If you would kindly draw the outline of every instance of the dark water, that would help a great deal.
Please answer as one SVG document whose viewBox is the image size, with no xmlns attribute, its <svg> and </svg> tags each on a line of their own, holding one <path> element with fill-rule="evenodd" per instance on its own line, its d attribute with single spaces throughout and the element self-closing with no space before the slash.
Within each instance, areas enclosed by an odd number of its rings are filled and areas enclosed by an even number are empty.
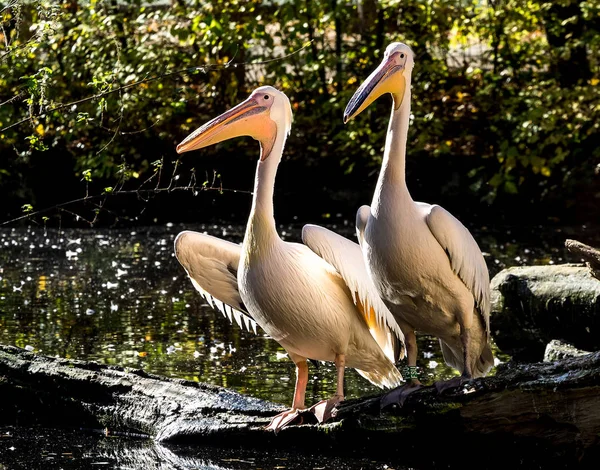
<svg viewBox="0 0 600 470">
<path fill-rule="evenodd" d="M 359 456 L 349 459 L 326 455 L 320 452 L 314 454 L 272 451 L 268 453 L 244 449 L 234 449 L 194 448 L 187 446 L 165 446 L 146 440 L 118 437 L 109 437 L 89 431 L 60 431 L 43 429 L 5 428 L 0 427 L 0 470 L 97 469 L 149 470 L 153 469 L 242 470 L 252 469 L 263 470 L 405 470 L 407 467 L 399 466 L 392 460 L 376 460 Z"/>
<path fill-rule="evenodd" d="M 210 308 L 195 291 L 173 254 L 173 238 L 183 229 L 194 229 L 237 242 L 243 237 L 243 227 L 232 226 L 201 225 L 196 227 L 168 226 L 129 230 L 62 230 L 37 228 L 0 230 L 0 343 L 22 347 L 42 354 L 96 361 L 133 367 L 163 375 L 211 383 L 232 388 L 246 394 L 286 404 L 290 403 L 294 386 L 294 368 L 283 350 L 260 330 L 257 336 L 232 325 L 219 313 Z M 508 228 L 496 231 L 482 229 L 475 234 L 485 255 L 492 276 L 505 267 L 515 265 L 561 263 L 576 260 L 568 256 L 563 246 L 565 238 L 576 238 L 591 244 L 599 244 L 598 230 L 582 227 L 549 230 L 539 227 L 514 232 Z M 307 403 L 315 402 L 335 392 L 335 375 L 332 365 L 323 365 L 316 369 L 311 365 L 311 376 L 307 393 Z M 444 365 L 436 342 L 427 338 L 420 338 L 421 364 L 430 380 L 447 377 L 455 373 Z M 378 390 L 351 370 L 347 370 L 346 388 L 348 398 L 370 393 Z M 288 240 L 299 240 L 301 226 L 282 226 L 279 233 Z M 351 238 L 353 230 L 349 222 L 341 222 L 331 228 Z M 499 361 L 508 359 L 499 353 Z M 209 466 L 188 468 L 222 468 Z"/>
</svg>

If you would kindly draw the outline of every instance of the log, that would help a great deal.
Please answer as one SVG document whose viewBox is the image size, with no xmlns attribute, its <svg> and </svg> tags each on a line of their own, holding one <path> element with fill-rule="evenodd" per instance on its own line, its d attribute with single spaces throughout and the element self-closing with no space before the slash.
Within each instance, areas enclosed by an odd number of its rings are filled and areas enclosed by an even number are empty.
<svg viewBox="0 0 600 470">
<path fill-rule="evenodd" d="M 494 277 L 491 282 L 492 296 L 492 335 L 498 347 L 515 360 L 531 362 L 543 360 L 546 344 L 556 339 L 570 344 L 579 349 L 590 351 L 600 351 L 600 282 L 592 276 L 586 267 L 573 264 L 566 265 L 513 267 L 503 270 Z"/>
<path fill-rule="evenodd" d="M 120 432 L 145 434 L 161 441 L 190 436 L 212 435 L 212 430 L 236 440 L 240 428 L 244 439 L 262 439 L 261 427 L 268 423 L 268 417 L 282 410 L 281 406 L 239 394 L 223 388 L 189 381 L 159 377 L 138 370 L 104 366 L 97 363 L 62 359 L 33 354 L 14 347 L 0 346 L 0 417 L 0 423 L 51 426 L 58 422 L 63 426 L 94 428 L 106 428 Z"/>
<path fill-rule="evenodd" d="M 277 451 L 325 452 L 337 455 L 385 456 L 406 465 L 439 464 L 471 468 L 482 467 L 482 460 L 472 456 L 485 454 L 493 457 L 493 464 L 514 465 L 548 463 L 570 465 L 576 462 L 588 464 L 600 456 L 600 352 L 552 363 L 500 365 L 497 376 L 475 380 L 468 386 L 441 396 L 431 386 L 410 394 L 403 407 L 394 406 L 381 410 L 381 396 L 348 400 L 340 406 L 335 421 L 324 425 L 290 426 L 276 435 L 261 429 L 282 406 L 241 395 L 223 388 L 188 381 L 158 377 L 141 371 L 93 363 L 40 356 L 15 347 L 0 346 L 0 425 L 41 426 L 56 428 L 107 428 L 108 432 L 144 433 L 157 442 L 247 449 Z"/>
<path fill-rule="evenodd" d="M 585 262 L 590 272 L 596 279 L 600 280 L 600 250 L 575 240 L 567 239 L 565 243 L 566 248 L 572 253 L 581 257 Z"/>
</svg>

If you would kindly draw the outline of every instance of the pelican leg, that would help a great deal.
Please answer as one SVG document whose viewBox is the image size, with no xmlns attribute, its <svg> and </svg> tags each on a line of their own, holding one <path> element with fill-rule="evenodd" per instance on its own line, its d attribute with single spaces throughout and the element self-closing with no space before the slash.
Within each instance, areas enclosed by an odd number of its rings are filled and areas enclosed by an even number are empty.
<svg viewBox="0 0 600 470">
<path fill-rule="evenodd" d="M 417 361 L 417 354 L 418 350 L 415 332 L 412 328 L 407 325 L 400 325 L 405 335 L 405 343 L 407 359 L 407 368 L 410 373 L 404 373 L 406 381 L 405 384 L 390 391 L 381 398 L 380 405 L 381 409 L 393 404 L 403 405 L 409 395 L 423 386 L 418 378 L 416 373 Z"/>
<path fill-rule="evenodd" d="M 299 411 L 305 409 L 305 395 L 308 378 L 308 366 L 305 358 L 296 362 L 296 383 L 292 408 L 281 413 L 272 418 L 271 423 L 264 428 L 266 430 L 274 431 L 276 433 L 283 428 L 292 424 L 302 424 L 302 418 L 299 414 Z M 298 419 L 299 423 L 295 423 Z"/>
<path fill-rule="evenodd" d="M 335 415 L 335 406 L 339 403 L 344 400 L 344 384 L 345 362 L 345 354 L 336 354 L 335 362 L 337 373 L 337 379 L 336 394 L 331 398 L 327 400 L 323 400 L 312 406 L 309 411 L 313 413 L 317 419 L 319 423 L 325 422 Z"/>
<path fill-rule="evenodd" d="M 474 362 L 473 353 L 473 345 L 472 341 L 471 328 L 461 326 L 461 330 L 460 335 L 463 348 L 463 353 L 464 367 L 461 376 L 450 379 L 446 381 L 439 381 L 434 383 L 439 395 L 450 389 L 462 387 L 463 385 L 472 381 L 473 377 L 473 366 Z"/>
<path fill-rule="evenodd" d="M 307 362 L 308 361 L 304 360 L 296 363 L 296 379 L 295 390 L 292 408 L 297 409 L 305 409 L 305 397 L 306 389 L 308 381 L 308 367 Z"/>
</svg>

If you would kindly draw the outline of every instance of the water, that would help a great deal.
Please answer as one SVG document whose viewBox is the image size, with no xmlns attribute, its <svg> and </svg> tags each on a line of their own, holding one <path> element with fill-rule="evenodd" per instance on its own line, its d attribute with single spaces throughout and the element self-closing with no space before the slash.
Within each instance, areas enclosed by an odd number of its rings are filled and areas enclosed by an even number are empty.
<svg viewBox="0 0 600 470">
<path fill-rule="evenodd" d="M 129 366 L 166 376 L 206 382 L 232 388 L 246 394 L 282 403 L 290 402 L 294 386 L 294 367 L 282 348 L 259 330 L 259 335 L 243 331 L 209 306 L 194 289 L 173 253 L 173 239 L 185 227 L 171 226 L 130 230 L 63 230 L 36 228 L 1 230 L 0 238 L 0 343 L 19 346 L 43 354 Z M 563 247 L 564 238 L 574 235 L 587 242 L 597 231 L 581 227 L 578 234 L 563 230 L 541 233 L 534 230 L 519 234 L 519 242 L 513 241 L 510 229 L 497 232 L 484 231 L 477 234 L 492 276 L 504 267 L 513 265 L 559 263 L 570 260 Z M 324 364 L 315 369 L 312 365 L 307 398 L 308 403 L 322 399 L 335 391 L 335 374 L 332 366 Z M 454 372 L 444 365 L 436 342 L 422 337 L 420 346 L 421 364 L 430 378 L 451 376 Z M 190 228 L 239 243 L 243 236 L 243 226 L 202 225 Z M 378 390 L 351 370 L 347 372 L 347 396 L 354 397 Z M 301 226 L 279 227 L 283 238 L 299 241 Z M 329 227 L 352 238 L 352 227 L 347 222 Z"/>
<path fill-rule="evenodd" d="M 14 345 L 47 355 L 89 360 L 138 368 L 161 375 L 211 383 L 234 389 L 242 393 L 285 404 L 290 404 L 294 386 L 294 367 L 282 348 L 259 330 L 258 335 L 241 330 L 207 305 L 195 290 L 173 254 L 173 239 L 183 229 L 193 229 L 238 242 L 243 238 L 243 226 L 200 225 L 196 227 L 167 226 L 128 230 L 63 230 L 39 228 L 2 229 L 0 235 L 0 343 Z M 516 265 L 561 263 L 574 260 L 563 247 L 565 238 L 576 238 L 591 244 L 600 245 L 600 237 L 597 230 L 583 226 L 574 228 L 549 230 L 538 227 L 516 232 L 508 228 L 494 231 L 485 228 L 475 233 L 486 258 L 492 276 L 504 267 Z M 420 340 L 420 360 L 425 372 L 426 382 L 448 377 L 456 373 L 444 364 L 436 341 L 422 336 Z M 331 365 L 324 364 L 317 367 L 310 365 L 310 379 L 306 397 L 309 404 L 327 397 L 335 392 L 335 371 Z M 378 390 L 351 370 L 346 370 L 346 396 L 353 397 L 372 393 Z M 295 241 L 300 239 L 301 226 L 281 226 L 279 230 L 283 238 Z M 353 228 L 349 222 L 328 226 L 352 239 Z M 157 453 L 142 446 L 150 455 Z M 499 360 L 508 359 L 497 352 Z"/>
<path fill-rule="evenodd" d="M 314 454 L 270 451 L 268 452 L 243 449 L 206 448 L 185 446 L 166 446 L 147 440 L 103 436 L 100 432 L 17 428 L 0 428 L 0 470 L 67 469 L 95 468 L 160 470 L 175 469 L 220 470 L 246 470 L 250 469 L 265 470 L 405 470 L 406 467 L 396 465 L 392 459 L 384 460 L 355 456 L 351 459 L 332 456 L 319 452 Z"/>
</svg>

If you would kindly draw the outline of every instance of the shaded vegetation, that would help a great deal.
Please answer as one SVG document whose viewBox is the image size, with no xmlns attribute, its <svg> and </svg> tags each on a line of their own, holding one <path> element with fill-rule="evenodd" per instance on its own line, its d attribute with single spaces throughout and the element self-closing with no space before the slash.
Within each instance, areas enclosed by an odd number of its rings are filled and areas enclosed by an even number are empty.
<svg viewBox="0 0 600 470">
<path fill-rule="evenodd" d="M 152 202 L 110 197 L 119 191 L 183 186 L 251 189 L 257 148 L 251 139 L 237 139 L 178 161 L 173 147 L 192 130 L 247 95 L 256 85 L 273 84 L 290 96 L 296 118 L 278 181 L 279 216 L 304 215 L 312 217 L 339 212 L 351 218 L 359 204 L 369 202 L 380 162 L 389 112 L 389 100 L 382 100 L 362 117 L 344 126 L 341 117 L 347 100 L 380 60 L 387 43 L 399 39 L 414 48 L 416 59 L 413 83 L 413 118 L 409 139 L 408 177 L 414 198 L 442 203 L 458 214 L 477 214 L 496 220 L 503 214 L 509 221 L 535 216 L 559 221 L 589 220 L 598 215 L 597 201 L 600 196 L 600 6 L 596 1 L 488 0 L 479 2 L 442 0 L 280 1 L 269 2 L 178 0 L 143 1 L 91 0 L 11 0 L 0 3 L 0 195 L 4 203 L 3 220 L 86 195 L 103 195 L 75 213 L 101 213 L 100 222 L 114 222 L 114 213 L 125 213 L 135 204 L 150 208 L 140 220 L 182 220 L 234 213 L 242 220 L 247 214 L 248 196 L 207 194 L 192 200 L 194 192 L 159 197 Z"/>
</svg>

